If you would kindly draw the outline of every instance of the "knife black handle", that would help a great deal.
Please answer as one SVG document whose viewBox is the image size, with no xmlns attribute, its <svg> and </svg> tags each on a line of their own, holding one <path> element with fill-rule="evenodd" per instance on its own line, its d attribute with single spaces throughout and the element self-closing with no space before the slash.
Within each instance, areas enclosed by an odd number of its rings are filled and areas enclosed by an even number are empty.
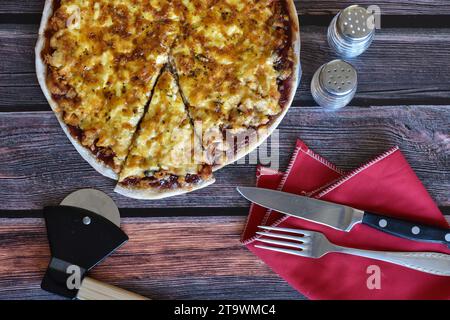
<svg viewBox="0 0 450 320">
<path fill-rule="evenodd" d="M 383 216 L 369 212 L 365 212 L 362 223 L 379 230 L 393 235 L 412 240 L 418 241 L 422 241 L 446 244 L 450 249 L 450 229 L 444 229 L 421 224 L 399 219 Z"/>
</svg>

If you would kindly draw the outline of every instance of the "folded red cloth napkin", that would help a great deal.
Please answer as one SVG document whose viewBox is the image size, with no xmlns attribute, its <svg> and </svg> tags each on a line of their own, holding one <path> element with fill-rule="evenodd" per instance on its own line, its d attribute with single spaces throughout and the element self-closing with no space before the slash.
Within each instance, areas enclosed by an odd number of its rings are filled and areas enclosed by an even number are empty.
<svg viewBox="0 0 450 320">
<path fill-rule="evenodd" d="M 311 259 L 264 250 L 254 247 L 258 242 L 257 229 L 258 225 L 276 225 L 281 227 L 306 229 L 324 233 L 331 242 L 339 245 L 362 249 L 390 251 L 432 251 L 450 254 L 450 250 L 444 244 L 423 243 L 395 237 L 363 225 L 358 225 L 349 233 L 340 231 L 293 217 L 288 217 L 276 212 L 271 212 L 257 205 L 252 205 L 242 239 L 246 246 L 296 289 L 308 298 L 315 299 L 450 299 L 450 277 L 437 276 L 424 273 L 388 263 L 350 255 L 331 253 L 320 259 Z M 397 147 L 393 148 L 365 165 L 347 174 L 311 150 L 299 140 L 288 170 L 285 174 L 261 167 L 257 171 L 257 186 L 270 189 L 276 189 L 296 194 L 305 195 L 370 211 L 384 213 L 394 217 L 412 220 L 445 228 L 449 227 L 445 219 Z M 373 281 L 374 270 L 380 271 L 380 281 L 374 288 Z"/>
</svg>

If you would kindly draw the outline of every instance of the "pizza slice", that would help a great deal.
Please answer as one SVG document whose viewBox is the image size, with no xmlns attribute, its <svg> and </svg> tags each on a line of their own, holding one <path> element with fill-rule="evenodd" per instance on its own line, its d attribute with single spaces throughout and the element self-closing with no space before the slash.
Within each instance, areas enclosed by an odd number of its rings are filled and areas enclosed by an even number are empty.
<svg viewBox="0 0 450 320">
<path fill-rule="evenodd" d="M 133 198 L 144 199 L 157 199 L 187 192 L 202 188 L 214 182 L 211 167 L 203 161 L 203 151 L 187 112 L 174 75 L 167 69 L 162 72 L 157 82 L 147 111 L 139 127 L 120 175 L 118 184 L 115 191 L 119 193 Z"/>
<path fill-rule="evenodd" d="M 242 150 L 245 146 L 237 144 L 232 145 L 229 141 L 235 141 L 234 137 L 247 135 L 255 142 L 250 142 L 252 150 L 265 137 L 278 119 L 282 117 L 287 109 L 289 92 L 284 89 L 292 87 L 293 78 L 288 80 L 292 73 L 293 52 L 291 46 L 289 30 L 289 18 L 287 10 L 281 1 L 232 0 L 222 1 L 212 1 L 206 10 L 197 10 L 197 5 L 187 6 L 185 13 L 185 22 L 182 32 L 184 36 L 177 39 L 173 52 L 173 58 L 179 79 L 180 88 L 188 103 L 191 118 L 202 125 L 204 147 L 208 152 L 210 158 L 214 163 L 215 169 L 235 160 L 240 154 L 247 153 Z M 194 0 L 200 3 L 209 2 L 204 0 Z"/>
<path fill-rule="evenodd" d="M 131 1 L 87 1 L 75 0 L 53 1 L 47 0 L 42 24 L 37 49 L 37 71 L 40 84 L 67 135 L 79 152 L 93 167 L 106 176 L 117 179 L 117 175 L 125 159 L 134 134 L 150 97 L 150 93 L 163 66 L 167 63 L 169 51 L 179 31 L 179 19 L 176 10 L 168 0 L 153 1 L 153 5 Z"/>
</svg>

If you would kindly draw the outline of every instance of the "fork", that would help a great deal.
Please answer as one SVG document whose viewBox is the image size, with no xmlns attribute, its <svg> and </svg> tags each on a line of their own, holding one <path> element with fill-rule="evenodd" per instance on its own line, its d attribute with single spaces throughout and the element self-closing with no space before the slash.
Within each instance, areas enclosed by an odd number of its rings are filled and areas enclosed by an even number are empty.
<svg viewBox="0 0 450 320">
<path fill-rule="evenodd" d="M 322 233 L 318 232 L 295 229 L 262 226 L 258 227 L 266 232 L 257 231 L 257 234 L 263 237 L 257 241 L 277 246 L 256 245 L 254 247 L 309 258 L 320 258 L 329 253 L 344 253 L 391 263 L 427 273 L 442 276 L 450 276 L 450 255 L 432 252 L 397 252 L 377 251 L 363 250 L 339 246 L 331 243 Z M 281 239 L 289 241 L 274 240 L 276 239 Z M 286 247 L 294 249 L 280 248 Z"/>
</svg>

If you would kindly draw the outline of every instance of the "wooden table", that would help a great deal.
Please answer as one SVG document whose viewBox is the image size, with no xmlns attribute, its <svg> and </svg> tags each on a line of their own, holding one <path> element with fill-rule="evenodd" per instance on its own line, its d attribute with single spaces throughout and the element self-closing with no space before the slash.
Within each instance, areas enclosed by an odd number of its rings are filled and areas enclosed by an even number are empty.
<svg viewBox="0 0 450 320">
<path fill-rule="evenodd" d="M 46 234 L 41 211 L 44 205 L 56 205 L 70 192 L 87 187 L 97 188 L 112 196 L 121 209 L 124 229 L 130 237 L 129 243 L 95 269 L 92 276 L 154 298 L 223 299 L 301 299 L 302 295 L 296 292 L 238 242 L 248 211 L 248 204 L 235 193 L 235 186 L 253 186 L 255 182 L 255 165 L 232 165 L 218 172 L 216 184 L 202 191 L 161 201 L 136 201 L 113 193 L 114 182 L 101 176 L 83 161 L 64 135 L 37 84 L 34 66 L 34 46 L 44 0 L 2 0 L 0 8 L 0 299 L 58 298 L 43 291 L 39 287 L 49 256 Z M 308 90 L 313 72 L 322 64 L 336 57 L 326 44 L 326 27 L 334 14 L 352 1 L 296 0 L 301 23 L 303 78 L 292 107 L 280 128 L 280 167 L 285 169 L 296 139 L 300 137 L 315 150 L 345 169 L 351 169 L 394 145 L 399 145 L 415 171 L 438 204 L 448 215 L 450 207 L 450 8 L 448 0 L 381 0 L 377 2 L 383 12 L 382 27 L 369 51 L 353 62 L 359 70 L 360 86 L 352 105 L 339 112 L 327 113 L 316 107 Z M 371 5 L 372 1 L 360 0 L 360 4 Z"/>
</svg>

